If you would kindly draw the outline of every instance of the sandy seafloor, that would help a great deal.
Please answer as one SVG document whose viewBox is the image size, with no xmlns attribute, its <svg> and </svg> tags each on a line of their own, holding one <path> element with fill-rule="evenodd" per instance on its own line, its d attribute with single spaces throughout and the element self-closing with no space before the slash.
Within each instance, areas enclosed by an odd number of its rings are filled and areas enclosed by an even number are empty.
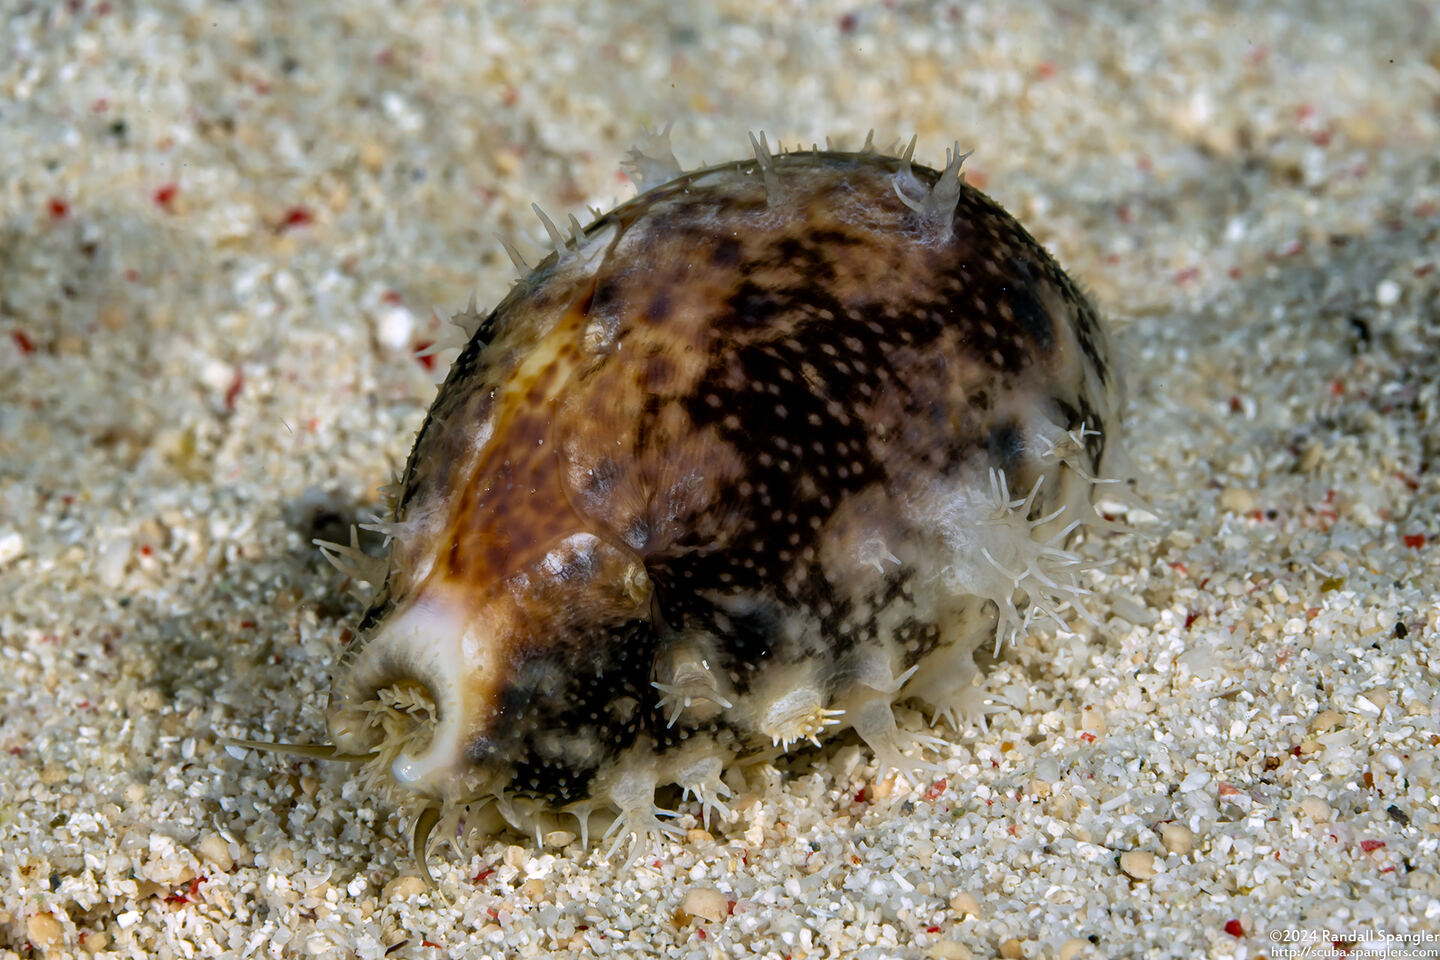
<svg viewBox="0 0 1440 960">
<path fill-rule="evenodd" d="M 12 956 L 635 957 L 1278 957 L 1321 940 L 1379 952 L 1440 931 L 1440 658 L 1440 19 L 1426 3 L 621 4 L 470 7 L 459 3 L 5 3 L 0 12 L 0 955 Z M 1113 320 L 1131 388 L 1128 444 L 1163 520 L 1156 537 L 1094 540 L 1085 549 L 1115 561 L 1094 583 L 1100 626 L 1036 630 L 989 668 L 989 729 L 945 732 L 944 780 L 918 789 L 878 778 L 869 752 L 847 740 L 736 779 L 738 817 L 629 865 L 511 834 L 431 859 L 448 904 L 426 892 L 407 853 L 408 820 L 337 765 L 224 750 L 216 734 L 321 740 L 327 680 L 359 608 L 310 544 L 379 505 L 375 489 L 401 464 L 433 391 L 434 373 L 412 355 L 470 295 L 494 304 L 513 278 L 499 239 L 541 235 L 530 201 L 559 216 L 633 194 L 617 163 L 642 128 L 674 120 L 675 151 L 686 166 L 744 156 L 750 128 L 788 145 L 919 136 L 917 158 L 935 164 L 953 138 L 974 152 L 967 171 L 1047 244 Z"/>
</svg>

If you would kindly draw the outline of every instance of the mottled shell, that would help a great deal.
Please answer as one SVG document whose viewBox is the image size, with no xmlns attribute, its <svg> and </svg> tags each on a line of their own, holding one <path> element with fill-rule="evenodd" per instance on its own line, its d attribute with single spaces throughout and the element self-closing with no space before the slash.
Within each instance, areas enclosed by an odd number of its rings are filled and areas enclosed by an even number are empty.
<svg viewBox="0 0 1440 960">
<path fill-rule="evenodd" d="M 372 755 L 389 777 L 439 811 L 490 800 L 516 825 L 531 826 L 544 811 L 615 811 L 621 838 L 659 830 L 656 789 L 673 783 L 723 815 L 726 766 L 852 727 L 886 764 L 912 773 L 925 764 L 892 720 L 891 703 L 912 697 L 952 720 L 974 705 L 972 651 L 1021 628 L 1036 611 L 1062 616 L 1083 592 L 1080 559 L 1065 546 L 1078 527 L 1099 522 L 1091 504 L 1098 478 L 1110 474 L 1121 400 L 1102 323 L 1081 292 L 1012 216 L 960 179 L 958 155 L 943 173 L 878 153 L 804 152 L 773 157 L 761 146 L 754 160 L 680 174 L 576 231 L 485 319 L 449 373 L 411 454 L 392 518 L 387 573 L 333 687 L 329 726 L 338 751 Z"/>
</svg>

